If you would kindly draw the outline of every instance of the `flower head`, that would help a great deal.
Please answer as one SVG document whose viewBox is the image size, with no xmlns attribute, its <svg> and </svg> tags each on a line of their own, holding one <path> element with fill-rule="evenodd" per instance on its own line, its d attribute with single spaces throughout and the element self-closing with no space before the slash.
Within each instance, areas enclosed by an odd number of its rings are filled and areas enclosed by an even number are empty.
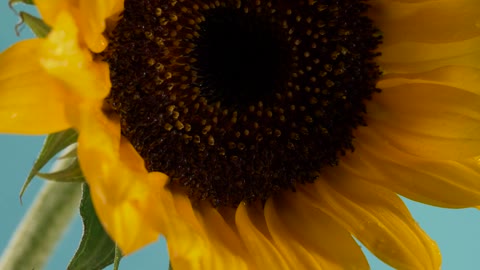
<svg viewBox="0 0 480 270">
<path fill-rule="evenodd" d="M 44 19 L 52 29 L 47 37 L 19 42 L 0 55 L 0 131 L 13 133 L 44 134 L 72 127 L 79 132 L 78 155 L 97 213 L 105 229 L 127 254 L 153 241 L 161 234 L 166 236 L 173 269 L 222 269 L 228 266 L 240 269 L 318 269 L 366 269 L 369 265 L 352 235 L 386 263 L 401 269 L 439 269 L 440 253 L 434 242 L 417 225 L 398 195 L 435 206 L 461 208 L 480 205 L 480 120 L 479 72 L 480 46 L 479 10 L 474 0 L 444 1 L 222 1 L 96 1 L 78 0 L 74 1 L 35 1 Z"/>
</svg>

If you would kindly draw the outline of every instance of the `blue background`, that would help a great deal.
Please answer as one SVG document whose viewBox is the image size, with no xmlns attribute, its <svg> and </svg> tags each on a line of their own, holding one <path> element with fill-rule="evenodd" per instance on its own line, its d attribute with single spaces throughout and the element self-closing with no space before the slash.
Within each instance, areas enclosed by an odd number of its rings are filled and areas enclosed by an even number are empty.
<svg viewBox="0 0 480 270">
<path fill-rule="evenodd" d="M 480 212 L 474 209 L 454 210 L 437 208 L 420 204 L 406 200 L 407 204 L 416 220 L 439 245 L 443 255 L 443 270 L 480 269 Z M 23 206 L 19 203 L 18 193 L 41 147 L 44 137 L 36 136 L 22 136 L 0 135 L 0 172 L 1 176 L 0 185 L 0 250 L 4 249 L 24 214 L 43 183 L 41 179 L 34 179 L 24 196 Z M 168 269 L 168 257 L 165 245 L 165 241 L 163 239 L 123 259 L 119 268 L 123 270 L 136 269 Z M 81 219 L 77 216 L 70 227 L 47 266 L 46 269 L 65 269 L 70 259 L 77 248 L 82 231 Z M 0 51 L 4 50 L 9 46 L 19 40 L 32 37 L 31 32 L 26 28 L 21 31 L 20 37 L 15 36 L 14 26 L 19 20 L 7 5 L 7 0 L 0 5 Z M 374 257 L 365 249 L 372 269 L 391 269 Z"/>
</svg>

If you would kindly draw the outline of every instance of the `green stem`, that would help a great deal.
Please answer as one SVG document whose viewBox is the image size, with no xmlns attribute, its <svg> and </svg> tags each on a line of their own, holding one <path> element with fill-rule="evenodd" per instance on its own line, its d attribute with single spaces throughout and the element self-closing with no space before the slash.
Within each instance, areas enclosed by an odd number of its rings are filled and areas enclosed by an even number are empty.
<svg viewBox="0 0 480 270">
<path fill-rule="evenodd" d="M 122 255 L 120 250 L 118 246 L 116 244 L 115 249 L 115 255 L 114 259 L 113 268 L 115 270 L 119 270 L 119 266 Z"/>
<path fill-rule="evenodd" d="M 42 269 L 65 231 L 68 227 L 78 210 L 81 193 L 81 183 L 64 183 L 48 181 L 46 182 L 11 239 L 0 259 L 0 269 L 5 270 L 38 270 Z M 60 169 L 65 163 L 56 164 L 54 171 Z"/>
</svg>

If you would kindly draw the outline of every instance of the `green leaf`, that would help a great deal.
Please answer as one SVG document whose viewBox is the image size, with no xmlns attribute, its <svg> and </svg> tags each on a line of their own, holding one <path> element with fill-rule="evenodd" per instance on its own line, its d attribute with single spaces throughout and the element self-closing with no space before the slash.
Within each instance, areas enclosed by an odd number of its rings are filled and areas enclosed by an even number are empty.
<svg viewBox="0 0 480 270">
<path fill-rule="evenodd" d="M 21 17 L 21 22 L 17 24 L 15 28 L 17 33 L 19 33 L 18 28 L 24 23 L 30 28 L 37 37 L 43 38 L 47 36 L 51 29 L 48 25 L 43 22 L 43 20 L 35 16 L 31 15 L 28 13 L 22 11 L 19 13 L 20 19 Z"/>
<path fill-rule="evenodd" d="M 78 161 L 78 158 L 73 158 L 69 165 L 68 165 L 63 169 L 58 171 L 46 173 L 37 173 L 36 175 L 47 180 L 55 181 L 60 182 L 83 182 L 84 178 Z M 58 160 L 66 158 L 64 156 L 59 158 L 60 159 Z"/>
<path fill-rule="evenodd" d="M 22 3 L 30 5 L 33 5 L 33 3 L 34 5 L 33 0 L 9 0 L 9 6 L 11 7 L 16 4 Z"/>
<path fill-rule="evenodd" d="M 65 159 L 73 158 L 77 158 L 77 147 L 75 147 L 73 148 L 66 153 L 62 154 L 62 156 L 58 158 L 58 160 Z"/>
<path fill-rule="evenodd" d="M 20 201 L 26 189 L 35 175 L 57 154 L 68 146 L 76 142 L 78 138 L 78 133 L 73 129 L 69 129 L 64 131 L 59 132 L 48 135 L 44 142 L 44 144 L 25 182 L 24 183 L 20 192 Z"/>
<path fill-rule="evenodd" d="M 115 244 L 104 230 L 96 214 L 92 203 L 88 186 L 84 183 L 83 188 L 83 193 L 80 208 L 80 213 L 83 221 L 84 229 L 80 245 L 76 252 L 67 269 L 70 270 L 93 270 L 102 269 L 114 262 L 115 256 L 116 246 Z"/>
</svg>

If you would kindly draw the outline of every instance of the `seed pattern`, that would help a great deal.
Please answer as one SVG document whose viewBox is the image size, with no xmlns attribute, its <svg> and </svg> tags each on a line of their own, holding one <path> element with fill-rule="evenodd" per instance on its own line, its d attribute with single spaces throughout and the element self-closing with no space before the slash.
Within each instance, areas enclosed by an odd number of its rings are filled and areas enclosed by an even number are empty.
<svg viewBox="0 0 480 270">
<path fill-rule="evenodd" d="M 171 177 L 171 184 L 183 186 L 193 200 L 208 200 L 215 206 L 236 206 L 241 202 L 264 201 L 280 189 L 295 190 L 296 185 L 313 181 L 325 166 L 335 166 L 339 156 L 353 150 L 351 133 L 358 125 L 364 125 L 365 102 L 374 93 L 379 91 L 375 86 L 380 73 L 373 59 L 378 55 L 375 51 L 382 38 L 364 13 L 369 8 L 363 0 L 306 0 L 302 1 L 270 0 L 126 0 L 122 18 L 109 37 L 110 45 L 101 56 L 110 64 L 112 89 L 106 102 L 120 115 L 122 132 L 144 159 L 147 170 L 164 172 Z"/>
</svg>

